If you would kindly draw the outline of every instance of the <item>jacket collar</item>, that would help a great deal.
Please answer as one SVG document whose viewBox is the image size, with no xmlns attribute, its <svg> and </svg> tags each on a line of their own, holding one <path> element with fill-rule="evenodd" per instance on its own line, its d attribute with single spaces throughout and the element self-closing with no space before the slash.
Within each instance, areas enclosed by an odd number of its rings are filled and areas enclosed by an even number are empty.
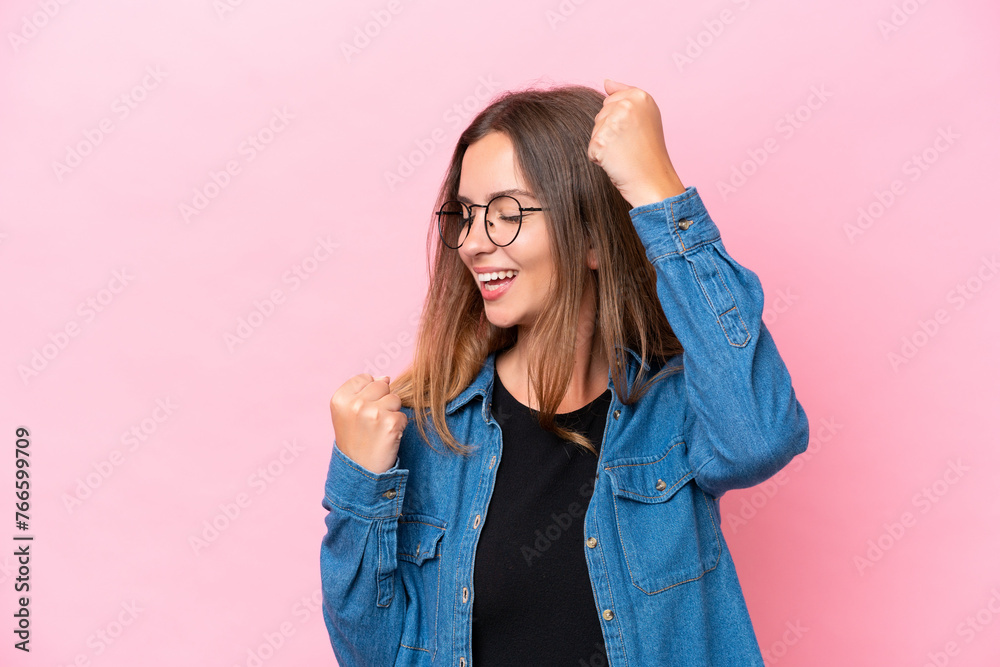
<svg viewBox="0 0 1000 667">
<path fill-rule="evenodd" d="M 461 393 L 446 404 L 446 414 L 451 414 L 471 400 L 475 396 L 480 396 L 483 400 L 484 419 L 485 417 L 487 398 L 492 396 L 492 387 L 494 375 L 496 351 L 492 351 L 486 358 L 477 376 Z M 640 363 L 647 372 L 650 368 L 648 363 L 643 363 L 640 356 L 630 348 L 625 347 L 631 358 L 626 370 L 627 384 L 631 384 Z M 609 367 L 608 380 L 608 388 L 614 389 L 611 370 Z"/>
</svg>

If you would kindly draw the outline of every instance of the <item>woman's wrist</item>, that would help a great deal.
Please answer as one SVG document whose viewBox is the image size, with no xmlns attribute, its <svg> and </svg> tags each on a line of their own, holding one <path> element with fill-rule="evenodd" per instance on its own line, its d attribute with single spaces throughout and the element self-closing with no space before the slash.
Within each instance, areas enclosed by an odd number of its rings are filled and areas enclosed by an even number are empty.
<svg viewBox="0 0 1000 667">
<path fill-rule="evenodd" d="M 682 194 L 687 190 L 677 176 L 673 174 L 655 182 L 649 183 L 623 194 L 633 208 L 661 201 L 667 198 Z"/>
</svg>

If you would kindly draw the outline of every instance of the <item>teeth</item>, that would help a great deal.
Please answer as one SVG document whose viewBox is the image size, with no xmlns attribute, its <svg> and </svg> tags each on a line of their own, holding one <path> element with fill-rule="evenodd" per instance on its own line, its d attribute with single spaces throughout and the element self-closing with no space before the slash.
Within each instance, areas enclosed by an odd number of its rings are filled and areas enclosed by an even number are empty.
<svg viewBox="0 0 1000 667">
<path fill-rule="evenodd" d="M 512 277 L 520 272 L 512 269 L 507 271 L 488 273 L 478 274 L 478 279 L 483 282 L 493 280 L 509 277 Z"/>
</svg>

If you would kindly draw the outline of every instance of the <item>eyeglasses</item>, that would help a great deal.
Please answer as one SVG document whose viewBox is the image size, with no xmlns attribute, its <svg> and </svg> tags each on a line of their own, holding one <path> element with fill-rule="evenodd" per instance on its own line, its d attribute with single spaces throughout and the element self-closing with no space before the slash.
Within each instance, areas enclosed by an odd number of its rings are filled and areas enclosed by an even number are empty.
<svg viewBox="0 0 1000 667">
<path fill-rule="evenodd" d="M 448 248 L 458 249 L 467 238 L 474 220 L 474 207 L 484 208 L 484 225 L 489 239 L 497 246 L 504 247 L 513 242 L 519 232 L 524 212 L 543 211 L 548 209 L 536 207 L 522 207 L 516 198 L 506 195 L 501 195 L 490 200 L 487 205 L 466 204 L 455 200 L 445 202 L 437 213 L 439 232 L 443 242 Z"/>
</svg>

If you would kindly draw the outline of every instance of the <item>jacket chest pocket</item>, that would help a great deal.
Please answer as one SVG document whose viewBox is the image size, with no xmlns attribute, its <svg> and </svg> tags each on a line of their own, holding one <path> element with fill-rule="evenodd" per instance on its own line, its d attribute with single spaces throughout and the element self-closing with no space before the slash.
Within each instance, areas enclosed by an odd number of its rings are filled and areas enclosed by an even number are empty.
<svg viewBox="0 0 1000 667">
<path fill-rule="evenodd" d="M 411 664 L 422 664 L 424 659 L 430 664 L 436 643 L 441 571 L 441 542 L 447 523 L 428 514 L 401 514 L 398 520 L 397 531 L 397 561 L 406 603 L 401 642 L 402 649 L 425 652 L 423 659 L 413 653 L 409 656 L 417 661 Z"/>
<path fill-rule="evenodd" d="M 695 482 L 688 461 L 686 443 L 679 438 L 671 442 L 661 455 L 616 460 L 605 465 L 612 487 L 612 497 L 618 533 L 625 559 L 633 584 L 647 594 L 655 594 L 682 583 L 697 579 L 717 566 L 721 553 L 721 534 L 710 499 Z"/>
</svg>

